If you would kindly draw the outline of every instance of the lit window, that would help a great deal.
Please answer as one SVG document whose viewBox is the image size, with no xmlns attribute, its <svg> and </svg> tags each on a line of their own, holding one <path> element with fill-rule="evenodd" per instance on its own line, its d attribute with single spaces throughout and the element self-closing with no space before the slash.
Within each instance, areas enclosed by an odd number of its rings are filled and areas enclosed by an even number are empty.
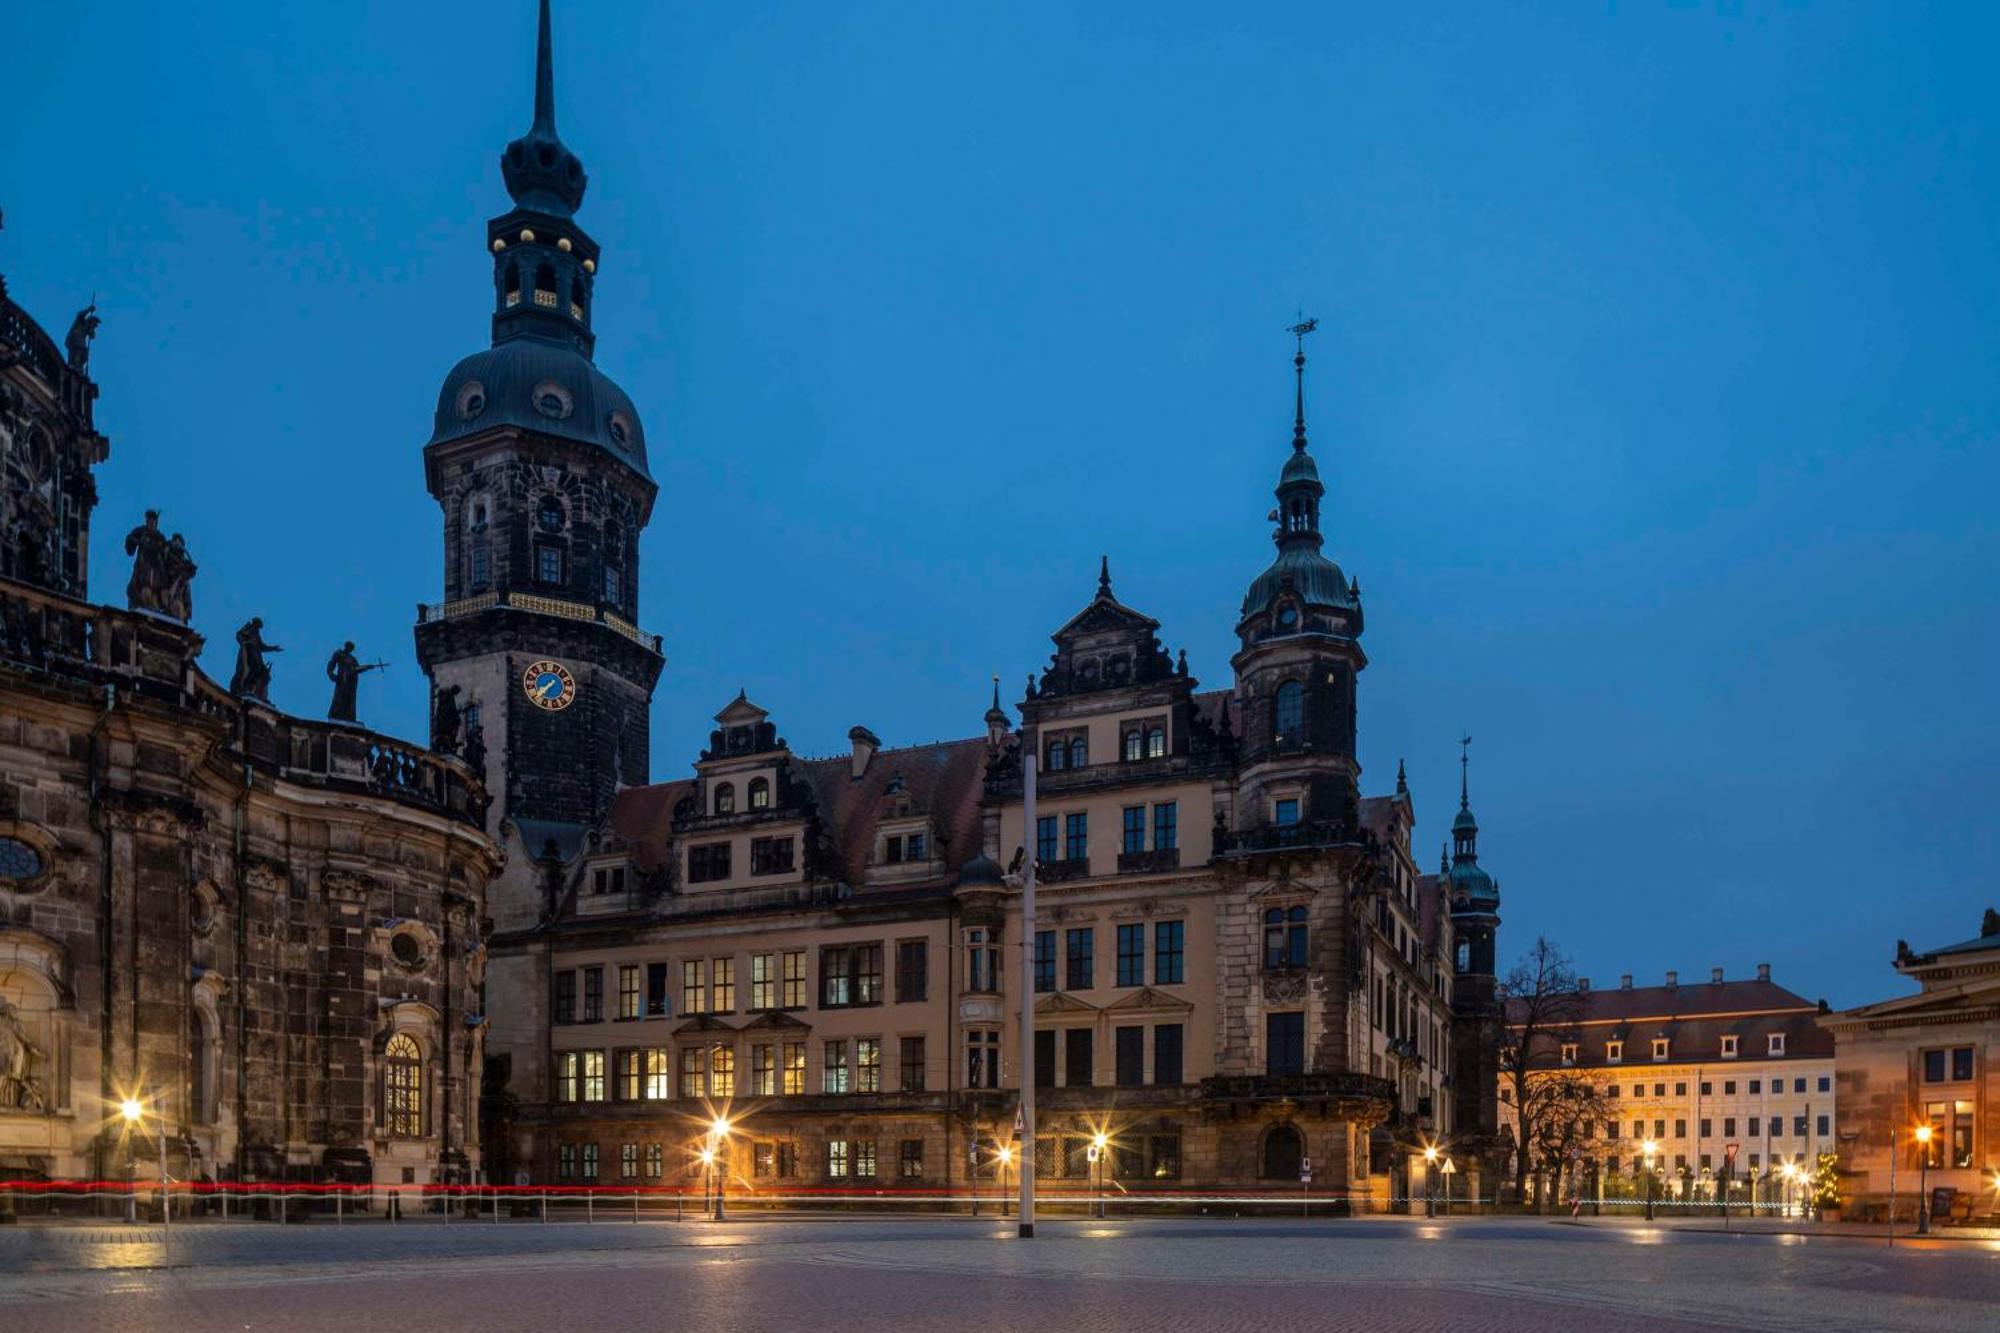
<svg viewBox="0 0 2000 1333">
<path fill-rule="evenodd" d="M 1165 732 L 1163 728 L 1155 726 L 1147 731 L 1145 741 L 1145 753 L 1147 758 L 1159 758 L 1164 756 L 1166 751 Z"/>
<path fill-rule="evenodd" d="M 1668 1039 L 1662 1038 L 1655 1038 L 1651 1042 L 1652 1060 L 1661 1061 L 1668 1059 L 1669 1045 Z"/>
<path fill-rule="evenodd" d="M 732 783 L 724 782 L 717 785 L 714 797 L 714 812 L 718 815 L 732 814 L 735 810 L 735 791 Z"/>
<path fill-rule="evenodd" d="M 759 777 L 751 780 L 748 787 L 748 801 L 750 810 L 760 810 L 769 809 L 771 802 L 771 792 L 769 780 Z"/>
<path fill-rule="evenodd" d="M 393 1137 L 421 1138 L 424 1132 L 424 1082 L 420 1047 L 409 1034 L 400 1032 L 391 1037 L 384 1050 L 384 1104 L 388 1131 Z"/>
</svg>

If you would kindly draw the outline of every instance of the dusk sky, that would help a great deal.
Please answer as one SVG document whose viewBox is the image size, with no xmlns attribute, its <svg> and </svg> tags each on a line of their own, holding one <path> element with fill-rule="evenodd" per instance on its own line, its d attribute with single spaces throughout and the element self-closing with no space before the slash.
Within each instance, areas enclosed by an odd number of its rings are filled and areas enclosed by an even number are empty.
<svg viewBox="0 0 2000 1333">
<path fill-rule="evenodd" d="M 1483 861 L 1501 880 L 1503 965 L 1546 932 L 1601 986 L 1773 964 L 1776 980 L 1841 1006 L 1900 992 L 1892 950 L 1964 940 L 2000 896 L 1996 593 L 2000 115 L 1990 73 L 2000 16 L 1992 7 L 1743 3 L 1401 6 L 556 3 L 558 123 L 591 177 L 579 220 L 601 243 L 596 356 L 642 411 L 660 497 L 642 547 L 641 619 L 668 655 L 653 709 L 653 778 L 685 776 L 720 706 L 744 687 L 801 754 L 836 753 L 859 722 L 895 745 L 977 733 L 995 671 L 1010 708 L 1109 554 L 1118 597 L 1157 618 L 1206 687 L 1226 684 L 1241 593 L 1272 556 L 1265 514 L 1290 435 L 1294 312 L 1318 316 L 1306 386 L 1330 555 L 1361 582 L 1368 614 L 1359 724 L 1365 791 L 1386 792 L 1406 758 L 1429 869 L 1457 804 L 1458 736 L 1469 731 Z M 0 7 L 9 114 L 0 119 L 0 273 L 57 338 L 94 291 L 104 320 L 91 363 L 112 456 L 99 470 L 92 595 L 123 601 L 122 535 L 153 504 L 201 562 L 193 599 L 209 672 L 227 680 L 237 625 L 265 617 L 280 707 L 323 715 L 326 654 L 346 637 L 393 668 L 362 683 L 365 722 L 419 737 L 427 699 L 410 640 L 414 607 L 441 597 L 440 521 L 420 461 L 444 372 L 490 337 L 485 219 L 507 208 L 496 158 L 531 119 L 533 2 L 168 5 L 77 3 Z"/>
</svg>

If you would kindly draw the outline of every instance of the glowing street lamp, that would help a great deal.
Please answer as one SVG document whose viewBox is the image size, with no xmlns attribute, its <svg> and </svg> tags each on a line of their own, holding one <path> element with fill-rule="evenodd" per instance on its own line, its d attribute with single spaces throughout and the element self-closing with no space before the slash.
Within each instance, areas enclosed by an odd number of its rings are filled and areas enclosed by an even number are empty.
<svg viewBox="0 0 2000 1333">
<path fill-rule="evenodd" d="M 1931 1143 L 1934 1132 L 1931 1125 L 1925 1124 L 1915 1128 L 1914 1135 L 1920 1151 L 1920 1179 L 1917 1234 L 1926 1236 L 1929 1232 L 1929 1221 L 1927 1179 Z"/>
<path fill-rule="evenodd" d="M 1645 1218 L 1649 1221 L 1654 1220 L 1655 1179 L 1654 1162 L 1659 1146 L 1656 1140 L 1649 1138 L 1643 1141 L 1641 1147 L 1644 1158 L 1647 1181 L 1645 1205 Z"/>
<path fill-rule="evenodd" d="M 725 1220 L 723 1191 L 725 1182 L 724 1175 L 723 1154 L 732 1125 L 726 1116 L 718 1115 L 711 1120 L 706 1141 L 699 1155 L 708 1171 L 713 1197 L 713 1221 L 720 1222 Z"/>
<path fill-rule="evenodd" d="M 1000 1182 L 1002 1213 L 1003 1218 L 1007 1215 L 1007 1188 L 1008 1170 L 1013 1161 L 1014 1151 L 1013 1146 L 1003 1144 L 997 1148 L 996 1155 L 1000 1168 Z M 977 1196 L 975 1186 L 975 1202 Z"/>
<path fill-rule="evenodd" d="M 1100 1130 L 1093 1135 L 1089 1150 L 1089 1159 L 1095 1170 L 1095 1216 L 1101 1219 L 1104 1215 L 1104 1198 L 1103 1181 L 1108 1144 L 1108 1135 Z"/>
<path fill-rule="evenodd" d="M 165 1149 L 165 1117 L 160 1115 L 155 1115 L 163 1227 L 170 1224 L 170 1196 L 168 1192 L 167 1159 Z M 144 1103 L 134 1097 L 126 1097 L 120 1103 L 120 1113 L 129 1133 L 139 1133 L 146 1113 Z M 130 1197 L 130 1212 L 136 1213 L 136 1197 Z"/>
<path fill-rule="evenodd" d="M 1426 1165 L 1426 1218 L 1436 1218 L 1436 1197 L 1435 1178 L 1437 1163 L 1439 1159 L 1439 1150 L 1435 1144 L 1429 1144 L 1424 1148 L 1423 1155 Z"/>
</svg>

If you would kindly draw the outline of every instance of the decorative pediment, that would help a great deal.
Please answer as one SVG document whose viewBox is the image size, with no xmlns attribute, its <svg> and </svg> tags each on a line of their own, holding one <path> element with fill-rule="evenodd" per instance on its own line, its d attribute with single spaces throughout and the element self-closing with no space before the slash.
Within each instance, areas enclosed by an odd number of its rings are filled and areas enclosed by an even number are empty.
<svg viewBox="0 0 2000 1333">
<path fill-rule="evenodd" d="M 1143 985 L 1105 1007 L 1109 1011 L 1190 1011 L 1193 1007 L 1191 1003 L 1177 996 Z"/>
<path fill-rule="evenodd" d="M 1098 1012 L 1098 1007 L 1065 992 L 1054 992 L 1038 1002 L 1035 1008 L 1036 1015 L 1091 1013 Z"/>
<path fill-rule="evenodd" d="M 673 1029 L 674 1035 L 717 1032 L 734 1034 L 737 1030 L 733 1026 L 712 1015 L 705 1014 L 687 1018 Z"/>
<path fill-rule="evenodd" d="M 794 1015 L 783 1011 L 772 1010 L 763 1012 L 742 1027 L 745 1032 L 771 1030 L 808 1031 L 811 1026 Z"/>
<path fill-rule="evenodd" d="M 769 716 L 768 712 L 747 699 L 747 695 L 740 690 L 738 696 L 715 716 L 715 720 L 724 726 L 743 725 L 753 725 L 762 721 Z"/>
<path fill-rule="evenodd" d="M 1052 635 L 1056 648 L 1037 688 L 1031 688 L 1029 697 L 1056 696 L 1148 684 L 1175 678 L 1177 665 L 1161 646 L 1158 638 L 1159 622 L 1118 601 L 1112 593 L 1107 564 L 1100 573 L 1096 597 Z M 1184 667 L 1177 673 L 1185 679 Z"/>
</svg>

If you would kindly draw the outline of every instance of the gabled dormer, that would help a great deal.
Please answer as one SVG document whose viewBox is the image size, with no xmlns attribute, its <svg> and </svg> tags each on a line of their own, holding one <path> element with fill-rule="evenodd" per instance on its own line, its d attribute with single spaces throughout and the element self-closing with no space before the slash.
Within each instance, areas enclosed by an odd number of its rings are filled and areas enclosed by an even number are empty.
<svg viewBox="0 0 2000 1333">
<path fill-rule="evenodd" d="M 716 715 L 709 745 L 695 765 L 696 782 L 674 811 L 674 829 L 679 852 L 680 883 L 690 892 L 796 884 L 808 877 L 809 847 L 817 825 L 817 802 L 810 784 L 794 778 L 792 753 L 763 710 L 741 693 Z"/>
</svg>

